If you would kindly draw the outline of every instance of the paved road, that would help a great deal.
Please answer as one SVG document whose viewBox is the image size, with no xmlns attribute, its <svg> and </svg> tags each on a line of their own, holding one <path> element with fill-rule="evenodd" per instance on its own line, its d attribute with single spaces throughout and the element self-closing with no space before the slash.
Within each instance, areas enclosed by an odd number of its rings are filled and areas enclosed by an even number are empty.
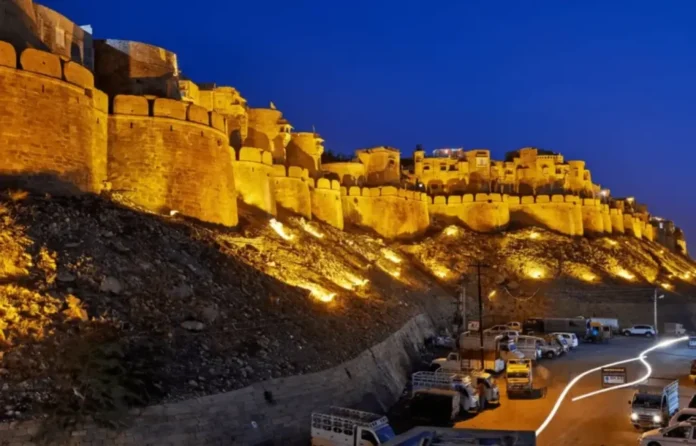
<svg viewBox="0 0 696 446">
<path fill-rule="evenodd" d="M 457 423 L 456 427 L 469 427 L 485 429 L 508 429 L 535 430 L 541 425 L 567 383 L 583 371 L 603 364 L 635 356 L 641 351 L 653 345 L 654 341 L 632 338 L 616 338 L 608 345 L 581 344 L 578 349 L 563 357 L 541 362 L 537 371 L 537 378 L 548 376 L 547 380 L 537 379 L 537 386 L 546 386 L 547 390 L 545 397 L 534 400 L 506 400 L 504 379 L 498 380 L 504 397 L 501 407 L 486 411 L 468 420 Z M 595 396 L 576 402 L 571 402 L 571 398 L 600 388 L 600 373 L 594 373 L 580 380 L 567 396 L 552 422 L 538 438 L 538 446 L 559 446 L 563 445 L 598 446 L 636 445 L 640 434 L 629 421 L 630 409 L 628 403 L 633 393 L 632 389 L 622 389 Z M 683 346 L 672 347 L 651 354 L 648 359 L 654 369 L 653 376 L 676 378 L 681 378 L 680 392 L 682 405 L 686 404 L 696 389 L 686 378 L 691 360 L 696 358 L 696 351 L 687 349 L 684 342 Z M 641 363 L 635 362 L 627 365 L 629 381 L 637 378 L 646 371 Z"/>
</svg>

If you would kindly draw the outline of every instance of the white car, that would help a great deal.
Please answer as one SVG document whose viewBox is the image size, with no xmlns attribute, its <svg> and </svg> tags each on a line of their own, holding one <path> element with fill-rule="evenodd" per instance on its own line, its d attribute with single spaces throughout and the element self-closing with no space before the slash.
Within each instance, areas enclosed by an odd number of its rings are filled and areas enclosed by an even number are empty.
<svg viewBox="0 0 696 446">
<path fill-rule="evenodd" d="M 484 333 L 493 334 L 501 334 L 511 329 L 506 325 L 495 325 L 484 330 Z"/>
<path fill-rule="evenodd" d="M 669 426 L 675 425 L 688 420 L 692 419 L 696 420 L 696 409 L 692 408 L 683 408 L 675 413 L 669 421 Z"/>
<path fill-rule="evenodd" d="M 574 349 L 578 347 L 579 343 L 578 339 L 575 333 L 563 332 L 562 332 L 551 333 L 554 335 L 559 335 L 564 338 L 569 345 L 571 349 Z"/>
<path fill-rule="evenodd" d="M 635 325 L 631 327 L 623 329 L 622 332 L 625 336 L 638 336 L 653 337 L 657 334 L 653 326 L 647 325 Z"/>
<path fill-rule="evenodd" d="M 520 332 L 522 331 L 522 325 L 520 322 L 514 321 L 510 321 L 512 322 L 508 322 L 507 325 L 508 329 L 513 330 Z"/>
<path fill-rule="evenodd" d="M 640 446 L 661 446 L 684 445 L 696 445 L 696 429 L 691 422 L 682 422 L 675 425 L 660 429 L 655 429 L 644 433 L 640 438 Z"/>
</svg>

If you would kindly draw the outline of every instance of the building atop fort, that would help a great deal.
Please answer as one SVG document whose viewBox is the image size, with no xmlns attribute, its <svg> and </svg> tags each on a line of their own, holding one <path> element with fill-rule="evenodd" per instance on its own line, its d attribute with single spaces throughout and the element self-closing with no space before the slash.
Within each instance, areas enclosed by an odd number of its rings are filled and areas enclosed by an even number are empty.
<svg viewBox="0 0 696 446">
<path fill-rule="evenodd" d="M 413 153 L 412 164 L 402 166 L 401 151 L 391 146 L 373 146 L 356 150 L 353 159 L 322 163 L 324 140 L 315 129 L 295 129 L 290 120 L 272 102 L 264 107 L 251 106 L 235 87 L 196 82 L 183 74 L 176 53 L 146 43 L 108 39 L 93 40 L 90 27 L 80 27 L 59 13 L 28 0 L 0 0 L 0 146 L 0 183 L 58 194 L 115 192 L 136 206 L 155 212 L 169 213 L 173 210 L 198 220 L 235 227 L 238 200 L 274 216 L 281 209 L 343 229 L 347 225 L 363 227 L 387 238 L 408 237 L 423 233 L 434 219 L 450 221 L 481 232 L 500 231 L 509 227 L 542 226 L 570 236 L 625 234 L 663 244 L 667 248 L 687 254 L 683 233 L 670 221 L 650 215 L 648 209 L 631 198 L 615 198 L 595 183 L 584 160 L 565 160 L 561 154 L 529 147 L 510 152 L 501 160 L 495 160 L 488 149 L 442 148 L 429 155 L 419 146 Z"/>
</svg>

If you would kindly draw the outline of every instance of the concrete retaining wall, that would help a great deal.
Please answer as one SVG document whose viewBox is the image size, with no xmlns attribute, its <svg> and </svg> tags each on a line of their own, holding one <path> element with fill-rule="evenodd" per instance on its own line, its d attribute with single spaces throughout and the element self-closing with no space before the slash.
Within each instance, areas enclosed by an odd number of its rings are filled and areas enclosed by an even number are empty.
<svg viewBox="0 0 696 446">
<path fill-rule="evenodd" d="M 309 443 L 310 415 L 312 411 L 328 405 L 356 406 L 375 411 L 385 410 L 398 399 L 407 381 L 420 346 L 425 338 L 434 334 L 434 327 L 428 316 L 421 314 L 411 320 L 386 340 L 365 351 L 355 359 L 321 372 L 266 381 L 235 391 L 176 403 L 150 407 L 136 413 L 134 424 L 129 429 L 119 432 L 90 426 L 71 432 L 71 445 L 131 445 L 135 446 L 208 445 L 305 445 Z M 35 446 L 32 436 L 38 429 L 37 421 L 15 424 L 0 424 L 0 444 Z"/>
</svg>

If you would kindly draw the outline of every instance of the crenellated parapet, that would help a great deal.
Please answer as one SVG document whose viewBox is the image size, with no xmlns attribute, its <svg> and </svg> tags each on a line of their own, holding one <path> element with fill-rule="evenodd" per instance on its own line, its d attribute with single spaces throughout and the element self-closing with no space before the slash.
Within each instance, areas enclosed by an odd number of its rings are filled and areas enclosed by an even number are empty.
<svg viewBox="0 0 696 446">
<path fill-rule="evenodd" d="M 430 214 L 442 217 L 455 219 L 469 228 L 479 232 L 493 232 L 506 228 L 510 222 L 509 196 L 496 193 L 489 194 L 485 193 L 428 197 Z"/>
<path fill-rule="evenodd" d="M 274 171 L 272 154 L 262 149 L 254 147 L 243 147 L 236 152 L 236 158 L 232 164 L 236 189 L 243 201 L 248 204 L 264 211 L 271 215 L 277 215 L 276 201 L 271 178 Z"/>
<path fill-rule="evenodd" d="M 234 154 L 229 147 L 225 120 L 218 112 L 209 112 L 202 107 L 178 100 L 130 95 L 118 95 L 113 98 L 108 126 L 108 177 L 112 188 L 137 204 L 156 212 L 169 212 L 173 210 L 204 221 L 231 226 L 237 225 L 236 191 L 233 170 Z"/>
<path fill-rule="evenodd" d="M 339 229 L 344 229 L 344 210 L 342 204 L 340 191 L 341 187 L 338 181 L 325 178 L 318 178 L 314 180 L 314 185 L 310 189 L 312 212 L 313 218 L 331 225 Z"/>
<path fill-rule="evenodd" d="M 275 200 L 278 207 L 300 215 L 308 219 L 312 219 L 312 211 L 310 191 L 310 184 L 314 185 L 314 180 L 310 179 L 308 170 L 294 166 L 288 167 L 276 164 L 272 166 L 272 177 Z"/>
<path fill-rule="evenodd" d="M 430 224 L 428 209 L 428 196 L 423 193 L 403 189 L 392 186 L 372 187 L 360 187 L 342 187 L 342 195 L 344 218 L 346 222 L 354 225 L 371 229 L 386 238 L 408 237 L 423 233 Z"/>
<path fill-rule="evenodd" d="M 7 42 L 0 42 L 0 128 L 2 143 L 0 147 L 0 176 L 3 184 L 12 184 L 29 189 L 38 189 L 56 194 L 101 191 L 106 178 L 107 134 L 107 121 L 108 101 L 105 94 L 94 88 L 94 80 L 90 71 L 75 62 L 61 60 L 57 55 L 31 48 L 26 49 L 18 54 L 13 45 Z"/>
</svg>

